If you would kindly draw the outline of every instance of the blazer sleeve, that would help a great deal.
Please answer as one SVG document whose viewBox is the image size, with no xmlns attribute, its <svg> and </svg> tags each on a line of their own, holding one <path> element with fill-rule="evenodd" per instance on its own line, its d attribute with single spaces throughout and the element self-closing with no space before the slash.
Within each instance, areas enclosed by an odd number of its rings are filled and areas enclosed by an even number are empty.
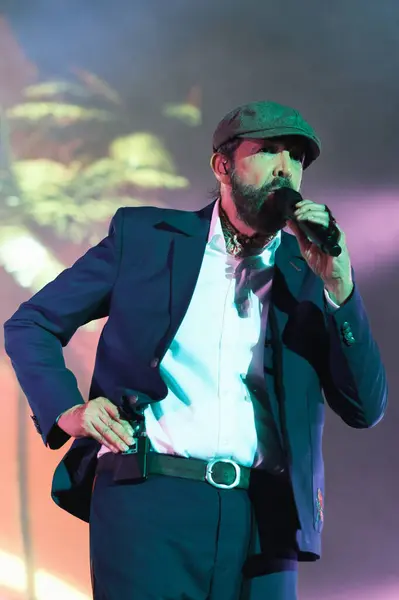
<svg viewBox="0 0 399 600">
<path fill-rule="evenodd" d="M 329 347 L 327 363 L 322 380 L 322 384 L 325 397 L 331 408 L 349 425 L 355 428 L 368 428 L 378 423 L 382 418 L 386 410 L 388 391 L 386 373 L 377 344 L 373 337 L 363 302 L 355 283 L 355 288 L 347 301 L 338 310 L 331 310 L 325 300 L 325 311 L 328 333 Z"/>
<path fill-rule="evenodd" d="M 29 300 L 21 305 L 12 317 L 4 324 L 5 342 L 5 349 L 11 360 L 19 382 L 27 398 L 33 413 L 33 420 L 45 444 L 52 448 L 58 448 L 70 438 L 56 425 L 57 417 L 66 410 L 84 402 L 73 373 L 66 368 L 62 348 L 67 345 L 72 336 L 79 327 L 93 320 L 107 316 L 113 287 L 118 275 L 122 249 L 123 209 L 119 209 L 112 219 L 107 237 L 94 247 Z"/>
</svg>

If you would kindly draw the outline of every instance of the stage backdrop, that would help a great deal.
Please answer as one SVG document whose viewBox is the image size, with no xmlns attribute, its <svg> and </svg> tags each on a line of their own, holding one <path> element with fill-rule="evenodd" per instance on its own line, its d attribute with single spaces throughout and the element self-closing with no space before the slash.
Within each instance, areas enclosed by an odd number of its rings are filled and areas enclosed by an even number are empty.
<svg viewBox="0 0 399 600">
<path fill-rule="evenodd" d="M 398 322 L 399 205 L 398 200 L 399 6 L 396 0 L 373 3 L 337 1 L 328 6 L 315 0 L 274 3 L 251 0 L 155 1 L 57 0 L 28 1 L 1 3 L 0 14 L 0 319 L 5 321 L 17 307 L 105 235 L 110 219 L 119 206 L 151 205 L 194 210 L 209 203 L 214 182 L 209 166 L 212 132 L 219 119 L 236 105 L 256 99 L 271 99 L 297 107 L 314 126 L 324 142 L 320 160 L 305 173 L 303 195 L 330 206 L 347 235 L 360 289 L 364 297 L 375 335 L 387 366 L 390 384 L 390 407 L 385 420 L 371 431 L 352 431 L 329 412 L 325 432 L 327 484 L 323 561 L 301 567 L 299 596 L 308 600 L 393 600 L 399 598 L 398 446 L 397 442 L 399 371 L 396 366 Z M 90 597 L 87 526 L 53 505 L 49 493 L 53 469 L 67 448 L 52 452 L 44 447 L 29 417 L 30 411 L 3 350 L 0 356 L 0 482 L 0 600 L 86 600 Z M 79 330 L 65 351 L 67 364 L 77 376 L 83 395 L 87 396 L 97 340 L 104 322 L 95 322 Z"/>
</svg>

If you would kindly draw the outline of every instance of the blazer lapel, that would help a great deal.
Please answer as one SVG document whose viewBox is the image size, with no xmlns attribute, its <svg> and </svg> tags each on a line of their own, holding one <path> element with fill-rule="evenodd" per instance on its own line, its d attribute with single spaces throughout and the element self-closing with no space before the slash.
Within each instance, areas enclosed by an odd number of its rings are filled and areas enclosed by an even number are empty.
<svg viewBox="0 0 399 600">
<path fill-rule="evenodd" d="M 273 394 L 269 394 L 270 405 L 281 437 L 280 440 L 290 462 L 290 450 L 289 437 L 287 429 L 285 388 L 284 383 L 284 331 L 291 313 L 296 307 L 307 269 L 306 262 L 301 254 L 295 237 L 283 231 L 281 244 L 276 253 L 274 273 L 266 333 L 264 359 L 265 377 L 269 384 L 268 391 L 273 387 Z"/>
<path fill-rule="evenodd" d="M 300 253 L 299 247 L 295 237 L 283 231 L 281 243 L 276 252 L 274 272 L 269 311 L 269 316 L 266 330 L 264 363 L 266 369 L 269 368 L 275 358 L 276 350 L 276 343 L 283 344 L 283 339 L 284 329 L 287 323 L 288 319 L 298 302 L 298 296 L 303 283 L 306 270 L 306 262 Z"/>
<path fill-rule="evenodd" d="M 170 324 L 161 344 L 161 353 L 165 350 L 175 335 L 184 317 L 190 303 L 196 285 L 202 262 L 208 237 L 211 219 L 215 201 L 198 212 L 187 212 L 176 210 L 165 211 L 161 220 L 154 224 L 157 229 L 163 230 L 171 235 L 171 242 L 169 255 L 171 276 L 170 289 Z M 275 268 L 269 309 L 273 314 L 275 327 L 271 327 L 270 319 L 268 319 L 265 346 L 265 366 L 272 364 L 273 342 L 282 340 L 284 329 L 290 314 L 298 302 L 298 297 L 306 271 L 306 263 L 301 254 L 295 237 L 282 230 L 282 241 L 276 253 Z"/>
<path fill-rule="evenodd" d="M 306 261 L 301 254 L 295 237 L 283 231 L 281 243 L 276 253 L 274 275 L 271 296 L 271 307 L 275 312 L 279 327 L 279 332 L 281 335 L 290 314 L 297 304 L 300 291 L 307 269 Z"/>
<path fill-rule="evenodd" d="M 167 347 L 175 335 L 185 315 L 195 289 L 205 251 L 215 201 L 198 212 L 189 212 L 168 210 L 162 220 L 155 224 L 155 228 L 171 232 L 172 236 L 169 258 L 171 275 L 170 292 L 170 325 L 163 341 L 163 350 Z"/>
<path fill-rule="evenodd" d="M 168 210 L 164 212 L 162 219 L 155 224 L 155 228 L 168 232 L 172 236 L 169 256 L 171 276 L 170 289 L 170 324 L 166 334 L 163 339 L 162 349 L 166 348 L 175 335 L 184 317 L 192 297 L 201 267 L 209 232 L 210 224 L 215 201 L 198 212 L 188 212 L 176 210 Z M 276 253 L 275 268 L 271 295 L 270 310 L 275 312 L 276 322 L 278 330 L 277 335 L 281 338 L 282 334 L 290 313 L 298 302 L 297 298 L 306 270 L 306 263 L 300 253 L 298 245 L 295 237 L 283 231 L 281 243 Z M 266 336 L 266 353 L 273 336 L 269 321 Z"/>
</svg>

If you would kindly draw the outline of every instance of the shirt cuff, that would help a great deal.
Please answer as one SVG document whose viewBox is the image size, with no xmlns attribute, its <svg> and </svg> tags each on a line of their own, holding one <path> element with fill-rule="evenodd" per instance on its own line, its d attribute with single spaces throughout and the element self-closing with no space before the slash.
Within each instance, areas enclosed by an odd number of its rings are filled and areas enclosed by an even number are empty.
<svg viewBox="0 0 399 600">
<path fill-rule="evenodd" d="M 334 312 L 340 308 L 340 305 L 338 305 L 334 302 L 332 301 L 326 288 L 324 288 L 324 292 L 326 299 L 327 302 L 331 311 Z"/>
</svg>

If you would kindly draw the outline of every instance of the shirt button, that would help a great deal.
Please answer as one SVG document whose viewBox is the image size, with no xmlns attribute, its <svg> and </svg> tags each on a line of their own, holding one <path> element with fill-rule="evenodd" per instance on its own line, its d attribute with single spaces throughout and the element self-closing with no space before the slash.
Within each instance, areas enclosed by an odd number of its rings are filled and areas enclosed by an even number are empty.
<svg viewBox="0 0 399 600">
<path fill-rule="evenodd" d="M 159 364 L 159 358 L 156 357 L 152 359 L 150 364 L 151 368 L 156 368 Z"/>
</svg>

